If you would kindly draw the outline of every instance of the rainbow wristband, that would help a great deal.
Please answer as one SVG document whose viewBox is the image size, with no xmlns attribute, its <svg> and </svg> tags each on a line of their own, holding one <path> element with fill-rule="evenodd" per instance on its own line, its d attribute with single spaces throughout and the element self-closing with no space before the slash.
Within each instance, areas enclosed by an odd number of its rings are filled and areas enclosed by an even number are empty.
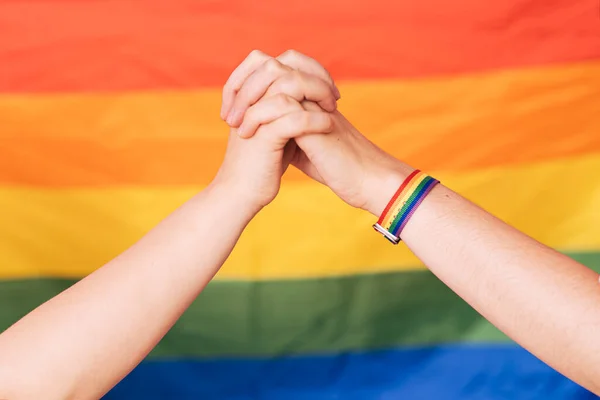
<svg viewBox="0 0 600 400">
<path fill-rule="evenodd" d="M 423 200 L 439 181 L 418 170 L 414 170 L 405 180 L 394 195 L 382 213 L 377 223 L 373 225 L 374 229 L 380 233 L 394 244 L 400 243 L 400 235 L 403 229 Z"/>
</svg>

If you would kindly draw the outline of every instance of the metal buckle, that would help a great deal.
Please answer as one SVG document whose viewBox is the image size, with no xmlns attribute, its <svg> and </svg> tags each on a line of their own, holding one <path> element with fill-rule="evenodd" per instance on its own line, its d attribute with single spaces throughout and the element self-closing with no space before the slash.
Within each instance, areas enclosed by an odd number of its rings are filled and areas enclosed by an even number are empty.
<svg viewBox="0 0 600 400">
<path fill-rule="evenodd" d="M 378 232 L 382 234 L 386 239 L 392 243 L 392 244 L 397 245 L 401 240 L 400 238 L 395 236 L 381 226 L 377 223 L 373 225 L 373 228 Z"/>
</svg>

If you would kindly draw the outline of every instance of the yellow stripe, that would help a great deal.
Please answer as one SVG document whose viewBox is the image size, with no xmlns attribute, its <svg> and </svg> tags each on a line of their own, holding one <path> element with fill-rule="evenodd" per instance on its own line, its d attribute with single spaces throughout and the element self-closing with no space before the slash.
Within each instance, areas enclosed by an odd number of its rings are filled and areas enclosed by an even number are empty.
<svg viewBox="0 0 600 400">
<path fill-rule="evenodd" d="M 424 172 L 419 172 L 413 179 L 405 188 L 395 201 L 390 211 L 384 220 L 384 225 L 385 229 L 389 230 L 391 224 L 404 204 L 410 196 L 418 186 L 427 176 Z"/>
<path fill-rule="evenodd" d="M 0 188 L 0 278 L 38 276 L 82 276 L 103 264 L 133 243 L 168 213 L 195 193 L 196 188 L 64 189 Z M 250 225 L 218 278 L 260 279 L 314 277 L 408 269 L 414 268 L 420 264 L 404 246 L 392 246 L 369 228 L 376 218 L 343 204 L 327 188 L 309 182 L 284 182 L 283 189 L 275 202 L 264 210 Z M 472 173 L 436 174 L 446 184 L 547 244 L 566 250 L 600 250 L 600 156 L 589 156 L 584 158 L 557 161 L 519 167 L 490 169 Z M 290 227 L 294 227 L 293 233 L 286 237 Z"/>
</svg>

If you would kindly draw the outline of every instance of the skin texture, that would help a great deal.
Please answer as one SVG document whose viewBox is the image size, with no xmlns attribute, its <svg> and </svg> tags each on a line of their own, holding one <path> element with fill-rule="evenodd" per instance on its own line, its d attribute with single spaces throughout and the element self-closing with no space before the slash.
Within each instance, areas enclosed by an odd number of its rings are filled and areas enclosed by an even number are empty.
<svg viewBox="0 0 600 400">
<path fill-rule="evenodd" d="M 333 127 L 330 114 L 320 111 L 307 111 L 292 97 L 279 93 L 262 102 L 262 110 L 268 113 L 270 123 L 263 120 L 252 140 L 241 139 L 232 128 L 222 166 L 210 186 L 183 205 L 124 253 L 62 293 L 34 310 L 0 335 L 0 399 L 97 399 L 113 387 L 143 359 L 166 333 L 212 278 L 227 258 L 247 223 L 277 195 L 282 175 L 295 151 L 294 137 L 308 133 L 327 134 Z M 336 102 L 331 90 L 327 90 L 322 101 Z"/>
<path fill-rule="evenodd" d="M 438 184 L 423 202 L 403 231 L 402 239 L 433 273 L 491 322 L 516 341 L 555 369 L 594 392 L 600 394 L 600 289 L 598 274 L 511 227 L 444 186 Z M 329 135 L 304 135 L 295 139 L 299 148 L 291 162 L 310 176 L 327 185 L 343 200 L 353 206 L 363 208 L 378 217 L 395 191 L 413 169 L 390 156 L 370 142 L 336 110 L 332 115 L 335 126 Z M 234 72 L 238 94 L 246 92 L 245 86 L 271 87 L 284 78 L 281 72 L 257 73 L 265 63 L 270 63 L 270 71 L 278 71 L 274 64 L 278 59 L 267 59 L 261 54 L 251 55 L 238 67 L 247 78 L 244 84 Z M 252 102 L 231 92 L 231 85 L 224 85 L 224 111 L 232 101 L 236 110 L 252 109 Z M 251 124 L 237 116 L 231 120 L 225 112 L 224 118 L 234 127 L 241 122 L 245 137 L 250 137 L 260 117 L 253 113 Z M 314 68 L 315 61 L 298 53 L 288 52 L 287 57 L 296 59 L 294 68 Z M 315 110 L 319 107 L 307 98 L 302 100 L 304 109 Z M 329 75 L 320 71 L 321 76 Z"/>
<path fill-rule="evenodd" d="M 274 59 L 256 50 L 235 70 L 224 88 L 221 115 L 232 127 L 224 162 L 211 185 L 179 208 L 131 248 L 66 291 L 37 308 L 0 335 L 0 399 L 95 399 L 101 397 L 148 354 L 215 274 L 226 259 L 247 223 L 278 194 L 281 176 L 290 163 L 333 190 L 344 201 L 378 216 L 402 181 L 414 169 L 382 151 L 359 132 L 335 109 L 339 93 L 329 74 L 314 60 L 291 50 Z M 600 393 L 600 322 L 600 288 L 597 274 L 507 225 L 440 184 L 427 197 L 403 231 L 402 238 L 415 254 L 444 282 L 504 332 L 559 371 L 593 391 Z"/>
</svg>

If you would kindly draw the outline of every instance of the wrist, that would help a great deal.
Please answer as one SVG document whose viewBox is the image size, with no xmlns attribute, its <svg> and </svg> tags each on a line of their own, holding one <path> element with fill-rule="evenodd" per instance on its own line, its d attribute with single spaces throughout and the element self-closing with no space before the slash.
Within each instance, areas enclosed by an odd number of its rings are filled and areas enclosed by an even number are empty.
<svg viewBox="0 0 600 400">
<path fill-rule="evenodd" d="M 364 209 L 372 214 L 376 217 L 380 216 L 400 186 L 415 169 L 406 164 L 394 159 L 393 161 L 381 166 L 370 173 L 370 178 L 366 181 L 365 190 L 367 194 L 367 200 Z"/>
<path fill-rule="evenodd" d="M 262 206 L 253 201 L 239 186 L 233 183 L 215 179 L 209 185 L 205 190 L 206 195 L 214 202 L 228 211 L 228 213 L 243 222 L 248 223 L 262 208 Z"/>
</svg>

